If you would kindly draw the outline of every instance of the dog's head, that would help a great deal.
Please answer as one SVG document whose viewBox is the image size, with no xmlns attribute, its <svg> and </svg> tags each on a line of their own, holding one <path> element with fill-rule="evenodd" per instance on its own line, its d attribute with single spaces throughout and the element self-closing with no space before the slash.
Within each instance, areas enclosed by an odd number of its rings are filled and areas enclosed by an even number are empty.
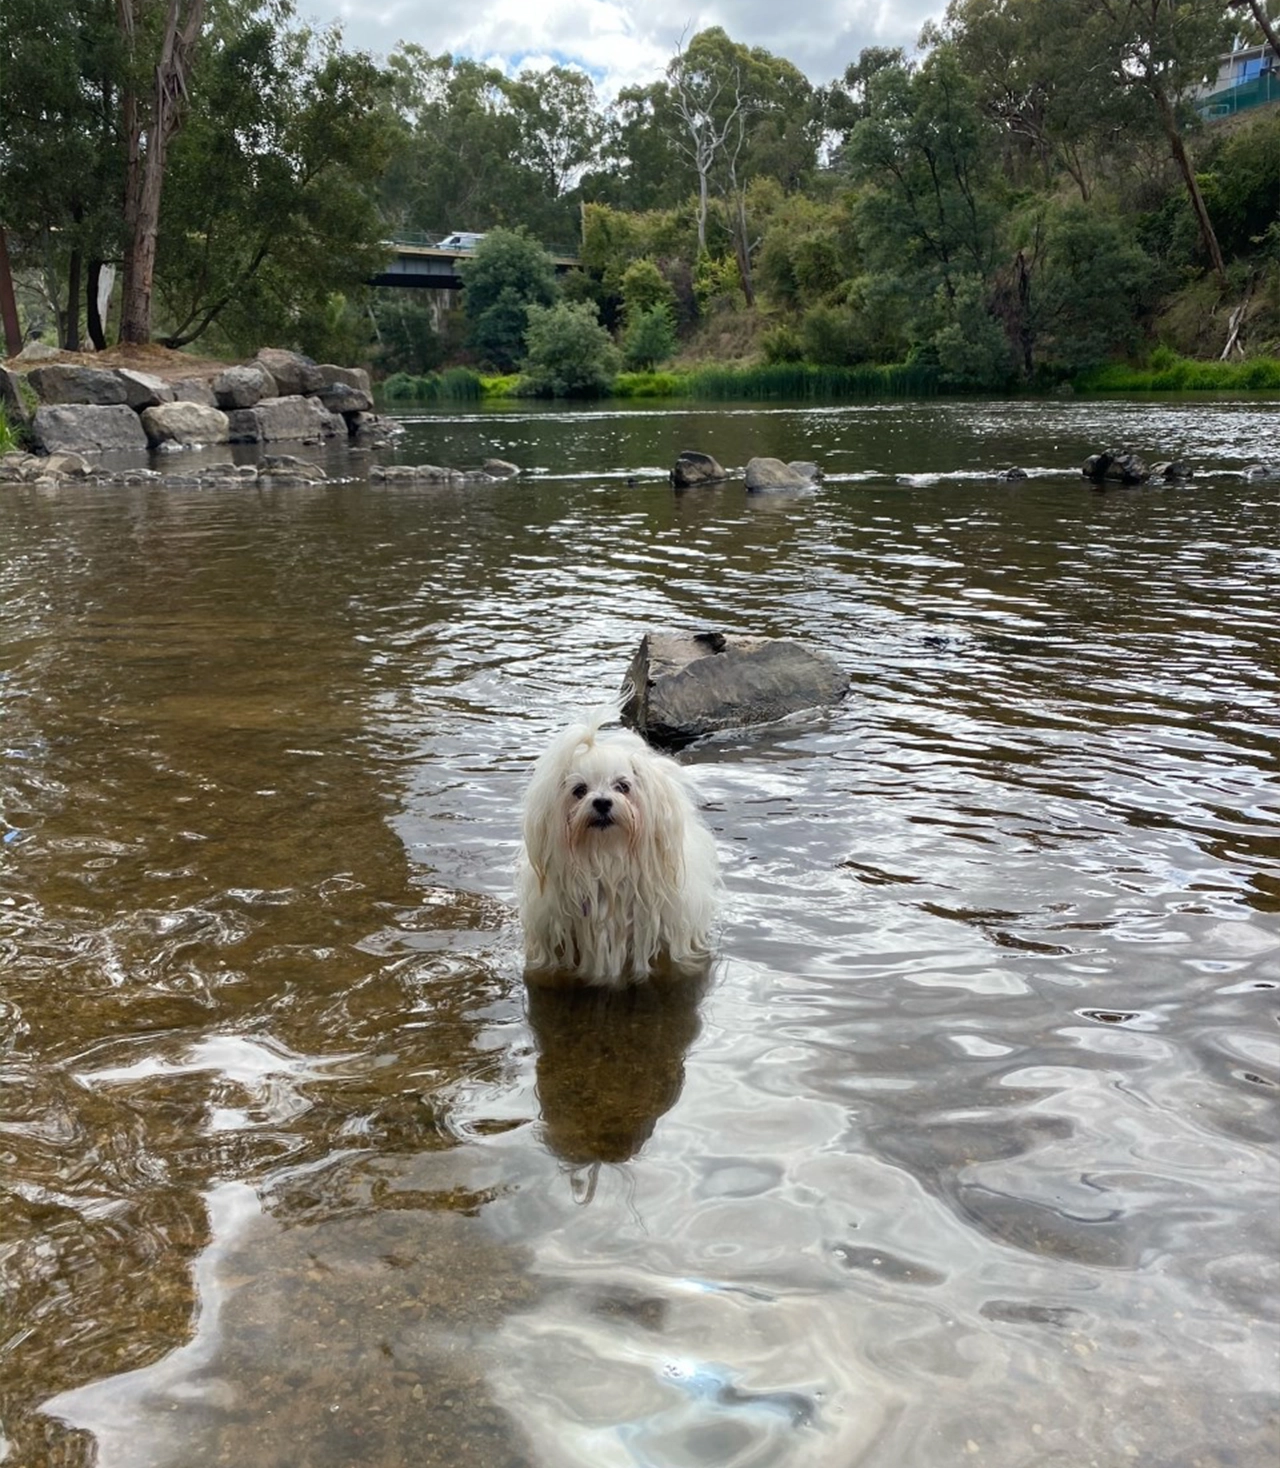
<svg viewBox="0 0 1280 1468">
<path fill-rule="evenodd" d="M 575 726 L 559 737 L 537 762 L 525 801 L 525 844 L 530 859 L 541 872 L 559 859 L 591 865 L 594 853 L 678 851 L 686 804 L 681 773 L 673 761 L 651 750 L 639 736 L 627 731 L 601 732 L 602 715 L 586 724 Z"/>
</svg>

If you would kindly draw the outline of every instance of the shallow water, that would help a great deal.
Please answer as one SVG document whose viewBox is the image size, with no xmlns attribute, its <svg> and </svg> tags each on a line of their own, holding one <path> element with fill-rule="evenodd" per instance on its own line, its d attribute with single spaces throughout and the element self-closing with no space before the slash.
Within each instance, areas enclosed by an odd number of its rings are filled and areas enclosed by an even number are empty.
<svg viewBox="0 0 1280 1468">
<path fill-rule="evenodd" d="M 0 1271 L 0 1462 L 109 1467 L 470 1464 L 483 1468 L 1210 1464 L 1271 1468 L 1278 1443 L 1277 1103 L 1280 1099 L 1280 491 L 1239 471 L 1280 454 L 1280 404 L 950 403 L 819 409 L 448 412 L 411 418 L 392 458 L 467 466 L 496 453 L 529 471 L 501 487 L 371 489 L 367 457 L 330 455 L 331 485 L 285 490 L 0 490 Z M 525 1001 L 510 890 L 517 803 L 534 754 L 570 712 L 612 693 L 643 630 L 694 625 L 799 636 L 834 653 L 855 678 L 840 709 L 686 750 L 726 867 L 719 964 L 705 994 L 615 1002 Z M 814 496 L 746 499 L 739 485 L 675 496 L 661 476 L 685 446 L 740 466 L 752 452 L 819 460 L 830 476 Z M 1117 442 L 1210 469 L 1181 489 L 1094 492 L 1077 475 L 1085 453 Z M 1007 485 L 990 472 L 1015 462 L 1032 477 Z"/>
</svg>

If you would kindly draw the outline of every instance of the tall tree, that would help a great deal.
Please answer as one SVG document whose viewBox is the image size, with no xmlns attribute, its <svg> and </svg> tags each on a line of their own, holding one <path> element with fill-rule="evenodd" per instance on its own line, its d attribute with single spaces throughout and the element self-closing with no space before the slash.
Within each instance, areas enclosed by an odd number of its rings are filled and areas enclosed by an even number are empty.
<svg viewBox="0 0 1280 1468">
<path fill-rule="evenodd" d="M 116 0 L 119 26 L 128 62 L 123 98 L 123 131 L 126 151 L 125 222 L 126 241 L 122 275 L 120 337 L 123 342 L 146 343 L 151 335 L 156 246 L 168 147 L 181 125 L 188 101 L 188 78 L 203 25 L 205 0 Z"/>
<path fill-rule="evenodd" d="M 321 319 L 327 299 L 336 292 L 357 296 L 383 256 L 383 224 L 376 205 L 376 181 L 387 159 L 390 120 L 384 104 L 389 79 L 367 54 L 342 50 L 337 35 L 292 24 L 292 6 L 283 3 L 268 14 L 231 10 L 214 19 L 195 71 L 192 102 L 186 125 L 172 147 L 158 252 L 158 288 L 166 319 L 165 345 L 182 346 L 216 325 L 235 345 L 258 345 L 270 332 L 279 340 L 296 340 L 304 322 Z"/>
<path fill-rule="evenodd" d="M 872 264 L 900 276 L 918 273 L 923 291 L 940 284 L 948 298 L 954 298 L 962 277 L 988 278 L 994 265 L 1000 213 L 991 183 L 994 154 L 992 128 L 979 107 L 977 90 L 951 46 L 938 46 L 918 69 L 901 62 L 880 67 L 867 83 L 868 111 L 850 135 L 844 164 L 856 179 L 872 186 L 861 201 L 860 211 Z"/>
<path fill-rule="evenodd" d="M 1059 0 L 1063 11 L 1074 9 L 1105 64 L 1109 64 L 1114 85 L 1142 94 L 1154 111 L 1190 201 L 1210 268 L 1222 283 L 1226 284 L 1226 265 L 1184 140 L 1184 125 L 1188 112 L 1188 100 L 1196 88 L 1216 73 L 1219 55 L 1230 45 L 1231 29 L 1222 0 L 1064 0 Z"/>
<path fill-rule="evenodd" d="M 122 177 L 118 148 L 119 51 L 113 0 L 81 0 L 52 6 L 47 0 L 8 0 L 0 9 L 0 113 L 0 220 L 8 227 L 15 261 L 21 266 L 38 266 L 45 276 L 58 321 L 58 342 L 71 350 L 79 347 L 82 287 L 88 274 L 91 296 L 96 296 L 95 263 L 115 256 L 119 248 L 119 201 Z M 96 346 L 104 345 L 91 300 L 88 315 Z"/>
</svg>

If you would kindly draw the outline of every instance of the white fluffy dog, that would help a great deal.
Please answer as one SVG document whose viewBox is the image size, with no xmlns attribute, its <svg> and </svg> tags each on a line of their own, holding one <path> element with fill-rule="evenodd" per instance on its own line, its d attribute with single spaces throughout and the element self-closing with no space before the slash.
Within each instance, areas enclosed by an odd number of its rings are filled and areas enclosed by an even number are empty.
<svg viewBox="0 0 1280 1468">
<path fill-rule="evenodd" d="M 563 732 L 538 760 L 524 801 L 523 846 L 517 874 L 517 897 L 525 935 L 526 977 L 532 983 L 619 987 L 651 977 L 677 977 L 705 970 L 718 892 L 718 865 L 713 837 L 699 816 L 685 772 L 674 760 L 651 749 L 638 735 L 620 730 L 602 736 L 601 727 L 617 710 L 603 710 Z"/>
</svg>

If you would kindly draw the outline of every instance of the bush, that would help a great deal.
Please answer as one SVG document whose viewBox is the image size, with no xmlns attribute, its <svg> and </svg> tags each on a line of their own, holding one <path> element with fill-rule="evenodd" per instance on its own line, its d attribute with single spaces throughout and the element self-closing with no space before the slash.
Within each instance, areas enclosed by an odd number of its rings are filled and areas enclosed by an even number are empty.
<svg viewBox="0 0 1280 1468">
<path fill-rule="evenodd" d="M 781 324 L 762 335 L 761 344 L 765 362 L 769 364 L 801 362 L 804 358 L 804 343 L 800 334 L 794 327 L 788 324 Z"/>
<path fill-rule="evenodd" d="M 676 338 L 674 322 L 668 305 L 661 303 L 639 310 L 632 316 L 624 339 L 623 352 L 627 366 L 633 370 L 647 370 L 670 357 L 675 350 Z"/>
<path fill-rule="evenodd" d="M 599 323 L 594 306 L 588 303 L 563 303 L 550 307 L 529 307 L 526 337 L 527 355 L 521 371 L 530 391 L 537 395 L 560 397 L 594 397 L 608 394 L 618 370 L 618 354 L 607 332 Z"/>
<path fill-rule="evenodd" d="M 489 232 L 477 246 L 473 258 L 459 262 L 457 269 L 464 286 L 464 306 L 470 326 L 468 342 L 485 361 L 505 372 L 517 367 L 521 355 L 531 307 L 549 307 L 559 296 L 551 255 L 523 230 L 497 229 Z"/>
</svg>

